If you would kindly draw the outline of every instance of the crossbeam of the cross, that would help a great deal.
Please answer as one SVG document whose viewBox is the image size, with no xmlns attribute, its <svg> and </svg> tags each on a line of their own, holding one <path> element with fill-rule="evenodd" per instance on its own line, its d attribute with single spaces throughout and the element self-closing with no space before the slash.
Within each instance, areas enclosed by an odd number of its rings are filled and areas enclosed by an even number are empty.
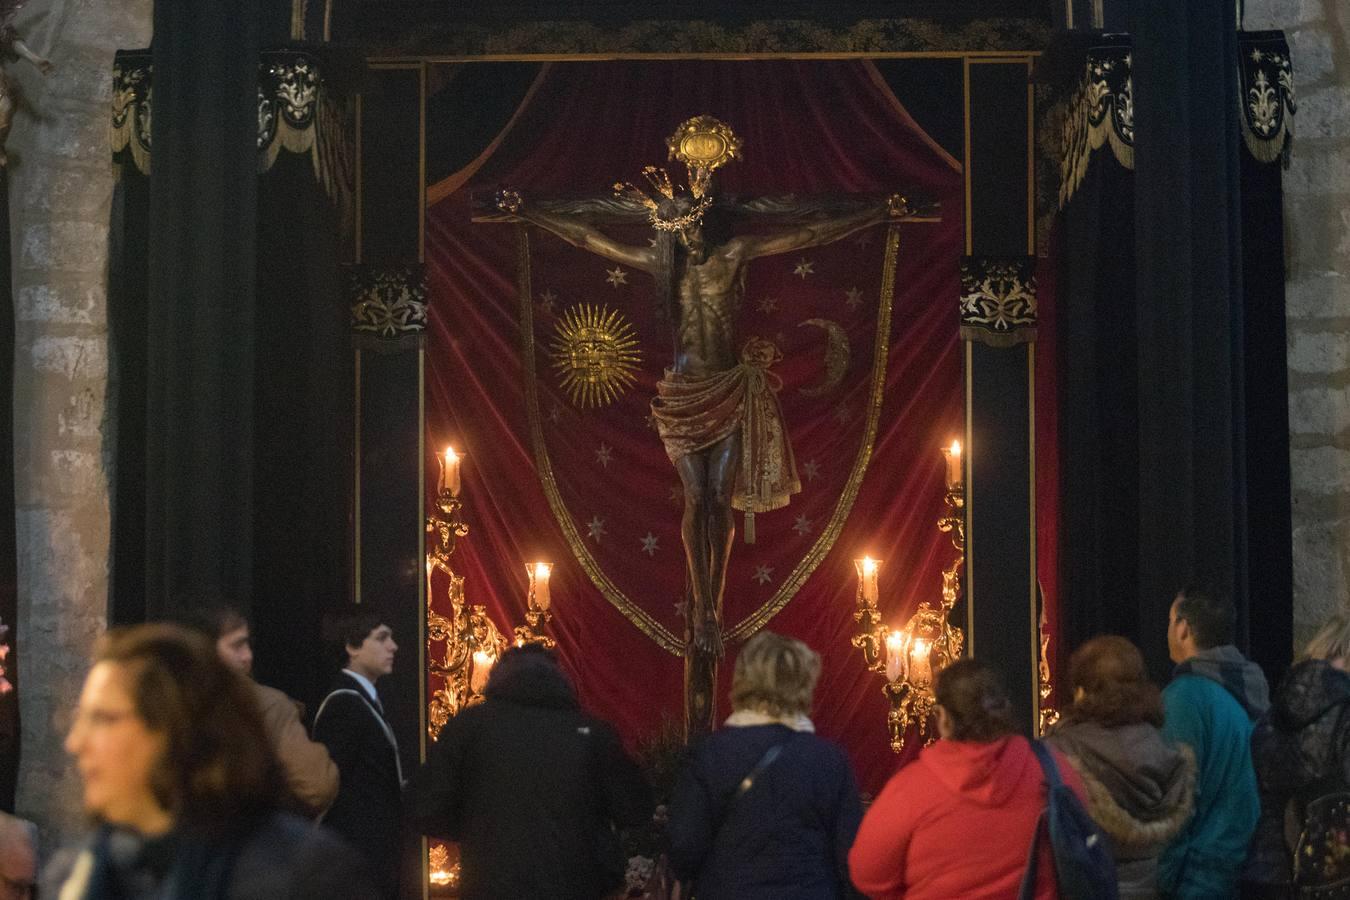
<svg viewBox="0 0 1350 900">
<path fill-rule="evenodd" d="M 826 220 L 874 206 L 882 197 L 877 195 L 802 196 L 787 194 L 782 195 L 745 198 L 729 195 L 718 199 L 718 206 L 742 222 L 784 225 L 799 224 Z M 627 197 L 608 195 L 528 196 L 531 207 L 549 214 L 582 218 L 596 225 L 621 226 L 648 222 L 648 208 Z M 499 207 L 499 191 L 473 192 L 471 196 L 472 221 L 476 223 L 501 223 L 523 221 L 517 216 Z M 902 220 L 910 222 L 940 222 L 939 203 L 905 194 L 909 213 Z"/>
</svg>

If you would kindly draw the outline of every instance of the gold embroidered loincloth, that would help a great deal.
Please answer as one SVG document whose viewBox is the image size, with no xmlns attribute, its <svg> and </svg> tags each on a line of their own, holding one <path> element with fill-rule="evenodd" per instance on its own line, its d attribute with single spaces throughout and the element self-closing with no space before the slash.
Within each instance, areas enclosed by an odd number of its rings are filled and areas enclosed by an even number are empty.
<svg viewBox="0 0 1350 900">
<path fill-rule="evenodd" d="M 742 363 L 729 370 L 704 376 L 681 374 L 667 369 L 650 407 L 669 459 L 675 463 L 688 454 L 705 450 L 741 430 L 741 459 L 731 506 L 750 513 L 767 512 L 788 505 L 791 495 L 802 490 L 777 394 L 779 380 L 766 368 L 775 358 L 761 346 L 769 342 L 753 339 L 742 352 Z"/>
</svg>

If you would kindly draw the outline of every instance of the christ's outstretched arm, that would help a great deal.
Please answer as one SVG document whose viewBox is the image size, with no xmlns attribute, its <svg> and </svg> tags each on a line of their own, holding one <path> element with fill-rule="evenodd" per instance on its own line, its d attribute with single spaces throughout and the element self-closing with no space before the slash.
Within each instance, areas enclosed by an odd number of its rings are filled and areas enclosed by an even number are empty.
<svg viewBox="0 0 1350 900">
<path fill-rule="evenodd" d="M 794 229 L 767 235 L 741 235 L 732 240 L 740 245 L 745 260 L 780 254 L 801 249 L 833 243 L 865 228 L 890 220 L 898 220 L 911 214 L 905 198 L 896 195 L 852 212 L 806 224 Z"/>
<path fill-rule="evenodd" d="M 651 272 L 655 269 L 656 256 L 651 248 L 628 245 L 616 241 L 577 217 L 558 215 L 527 205 L 517 192 L 505 191 L 499 196 L 498 203 L 500 208 L 529 223 L 538 226 L 577 247 L 616 262 L 628 265 L 646 272 Z"/>
</svg>

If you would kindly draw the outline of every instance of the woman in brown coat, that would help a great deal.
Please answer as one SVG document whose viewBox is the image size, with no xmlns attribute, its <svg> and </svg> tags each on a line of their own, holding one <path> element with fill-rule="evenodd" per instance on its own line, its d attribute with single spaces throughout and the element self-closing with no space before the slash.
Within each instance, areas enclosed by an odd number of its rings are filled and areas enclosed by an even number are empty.
<svg viewBox="0 0 1350 900">
<path fill-rule="evenodd" d="M 1140 652 L 1128 640 L 1117 636 L 1100 636 L 1082 644 L 1070 659 L 1069 684 L 1073 699 L 1061 723 L 1047 735 L 1047 741 L 1065 754 L 1084 782 L 1088 798 L 1088 812 L 1112 841 L 1121 899 L 1140 900 L 1158 897 L 1156 886 L 1157 858 L 1164 846 L 1182 829 L 1192 812 L 1196 767 L 1188 747 L 1169 744 L 1162 735 L 1163 709 L 1159 689 L 1148 679 Z"/>
</svg>

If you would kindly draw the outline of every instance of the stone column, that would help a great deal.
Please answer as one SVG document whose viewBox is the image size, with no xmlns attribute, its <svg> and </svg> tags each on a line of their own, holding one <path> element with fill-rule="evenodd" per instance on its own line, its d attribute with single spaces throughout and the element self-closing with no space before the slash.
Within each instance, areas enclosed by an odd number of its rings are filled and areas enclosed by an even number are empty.
<svg viewBox="0 0 1350 900">
<path fill-rule="evenodd" d="M 118 48 L 149 45 L 153 0 L 30 0 L 15 24 L 30 48 L 54 62 L 56 69 L 45 78 L 23 61 L 7 67 L 24 96 L 8 142 L 13 289 L 16 308 L 14 439 L 18 562 L 18 612 L 22 731 L 18 812 L 38 822 L 47 845 L 70 838 L 80 827 L 78 780 L 62 749 L 92 643 L 105 626 L 109 578 L 109 497 L 111 412 L 106 403 L 109 374 L 107 303 L 109 217 L 115 178 L 108 137 L 113 52 Z"/>
<path fill-rule="evenodd" d="M 1300 647 L 1335 608 L 1350 605 L 1350 10 L 1342 0 L 1246 0 L 1247 29 L 1284 29 L 1290 41 L 1298 102 L 1291 168 L 1284 175 L 1284 196 L 1292 486 L 1293 494 L 1294 628 L 1296 647 Z"/>
</svg>

